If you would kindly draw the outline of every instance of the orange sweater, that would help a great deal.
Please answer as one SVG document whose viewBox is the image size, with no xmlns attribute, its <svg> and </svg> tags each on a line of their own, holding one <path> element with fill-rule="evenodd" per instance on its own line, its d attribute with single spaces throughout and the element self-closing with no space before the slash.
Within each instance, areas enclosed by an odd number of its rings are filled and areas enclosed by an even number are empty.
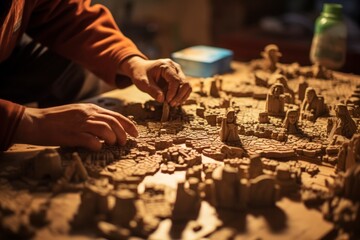
<svg viewBox="0 0 360 240">
<path fill-rule="evenodd" d="M 0 28 L 0 63 L 10 56 L 17 43 L 25 32 L 36 40 L 59 54 L 80 64 L 110 84 L 115 84 L 115 78 L 118 67 L 122 60 L 130 56 L 137 55 L 146 58 L 136 47 L 132 41 L 127 38 L 121 33 L 108 9 L 100 5 L 96 5 L 90 6 L 90 0 L 12 0 L 11 6 L 7 14 L 3 18 L 0 16 L 1 23 Z M 13 135 L 16 130 L 19 120 L 22 116 L 25 107 L 0 99 L 0 150 L 6 150 L 11 144 Z"/>
</svg>

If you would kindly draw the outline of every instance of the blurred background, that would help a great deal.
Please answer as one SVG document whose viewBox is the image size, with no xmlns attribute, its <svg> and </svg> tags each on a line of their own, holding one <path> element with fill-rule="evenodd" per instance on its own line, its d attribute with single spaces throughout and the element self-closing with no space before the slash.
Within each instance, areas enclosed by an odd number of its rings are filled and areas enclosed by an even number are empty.
<svg viewBox="0 0 360 240">
<path fill-rule="evenodd" d="M 346 63 L 342 71 L 360 74 L 360 0 L 350 0 L 327 1 L 319 0 L 190 0 L 110 0 L 104 1 L 96 0 L 92 3 L 100 3 L 107 6 L 112 13 L 121 30 L 136 43 L 141 50 L 150 58 L 156 58 L 169 57 L 172 52 L 194 45 L 208 45 L 226 48 L 234 50 L 234 60 L 247 61 L 260 57 L 260 53 L 267 44 L 273 43 L 278 44 L 283 55 L 280 61 L 286 63 L 297 62 L 303 65 L 310 65 L 309 55 L 315 20 L 322 10 L 323 3 L 328 2 L 341 3 L 344 8 L 344 15 L 348 30 L 348 39 Z"/>
</svg>

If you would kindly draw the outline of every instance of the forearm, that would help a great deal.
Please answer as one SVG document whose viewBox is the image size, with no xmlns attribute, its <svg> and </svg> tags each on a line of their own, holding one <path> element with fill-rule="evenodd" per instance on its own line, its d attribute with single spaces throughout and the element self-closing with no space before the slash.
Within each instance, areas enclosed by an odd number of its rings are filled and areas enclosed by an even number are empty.
<svg viewBox="0 0 360 240">
<path fill-rule="evenodd" d="M 109 145 L 117 144 L 124 145 L 126 142 L 126 133 L 134 137 L 138 135 L 136 127 L 130 120 L 120 114 L 100 107 L 93 104 L 80 103 L 78 104 L 71 104 L 48 108 L 26 108 L 23 114 L 12 139 L 17 143 L 23 143 L 40 145 L 55 146 L 84 147 L 94 151 L 100 150 L 102 145 L 102 139 Z"/>
<path fill-rule="evenodd" d="M 115 78 L 119 64 L 127 58 L 135 55 L 145 57 L 137 48 L 133 42 L 121 33 L 116 24 L 108 9 L 100 5 L 91 5 L 89 0 L 37 0 L 27 31 L 32 37 L 56 52 L 82 65 L 110 84 L 115 84 Z"/>
<path fill-rule="evenodd" d="M 5 100 L 0 99 L 0 151 L 4 151 L 8 149 L 13 142 L 15 133 L 17 130 L 19 124 L 24 113 L 25 107 Z"/>
<path fill-rule="evenodd" d="M 128 77 L 131 78 L 133 77 L 134 72 L 136 68 L 136 64 L 139 62 L 145 61 L 146 60 L 142 57 L 135 55 L 133 55 L 126 58 L 122 61 L 120 62 L 118 66 L 117 73 Z"/>
<path fill-rule="evenodd" d="M 145 61 L 145 58 L 137 55 L 131 55 L 120 62 L 117 69 L 117 75 L 115 81 L 115 86 L 119 88 L 124 88 L 129 86 L 133 83 L 132 80 L 134 76 L 133 75 L 135 71 L 136 67 L 133 62 L 139 63 L 137 62 Z"/>
</svg>

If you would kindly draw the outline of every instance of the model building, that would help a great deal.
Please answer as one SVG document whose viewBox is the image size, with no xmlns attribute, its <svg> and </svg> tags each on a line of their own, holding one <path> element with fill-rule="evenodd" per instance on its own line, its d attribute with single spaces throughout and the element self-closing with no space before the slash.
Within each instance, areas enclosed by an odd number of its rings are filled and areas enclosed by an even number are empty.
<svg viewBox="0 0 360 240">
<path fill-rule="evenodd" d="M 136 123 L 139 133 L 138 138 L 130 137 L 124 146 L 114 146 L 104 143 L 100 151 L 89 151 L 83 148 L 46 148 L 31 155 L 16 155 L 17 150 L 15 145 L 3 158 L 12 154 L 21 160 L 21 164 L 6 164 L 0 168 L 0 235 L 10 239 L 19 238 L 50 239 L 60 237 L 71 239 L 80 236 L 87 238 L 126 239 L 133 236 L 151 239 L 234 239 L 238 237 L 266 239 L 315 239 L 340 236 L 359 237 L 360 208 L 360 176 L 359 103 L 353 100 L 359 89 L 360 77 L 331 71 L 322 66 L 304 66 L 280 63 L 280 46 L 270 45 L 265 47 L 262 57 L 249 64 L 233 63 L 233 72 L 208 78 L 193 78 L 189 80 L 194 90 L 187 101 L 181 107 L 153 102 L 132 102 L 119 106 L 118 111 L 126 115 Z M 100 105 L 108 100 L 100 97 L 93 100 Z M 337 85 L 337 91 L 328 86 Z"/>
</svg>

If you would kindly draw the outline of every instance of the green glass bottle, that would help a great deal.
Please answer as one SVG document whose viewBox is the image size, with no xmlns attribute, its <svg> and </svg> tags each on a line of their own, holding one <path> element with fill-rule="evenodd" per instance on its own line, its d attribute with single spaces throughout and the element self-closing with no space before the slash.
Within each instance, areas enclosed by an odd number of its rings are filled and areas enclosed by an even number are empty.
<svg viewBox="0 0 360 240">
<path fill-rule="evenodd" d="M 338 69 L 342 67 L 345 63 L 346 51 L 346 45 L 347 31 L 346 26 L 343 20 L 342 11 L 342 4 L 324 4 L 323 10 L 321 14 L 317 19 L 315 25 L 315 29 L 310 54 L 310 58 L 313 63 L 317 63 L 331 69 Z"/>
</svg>

